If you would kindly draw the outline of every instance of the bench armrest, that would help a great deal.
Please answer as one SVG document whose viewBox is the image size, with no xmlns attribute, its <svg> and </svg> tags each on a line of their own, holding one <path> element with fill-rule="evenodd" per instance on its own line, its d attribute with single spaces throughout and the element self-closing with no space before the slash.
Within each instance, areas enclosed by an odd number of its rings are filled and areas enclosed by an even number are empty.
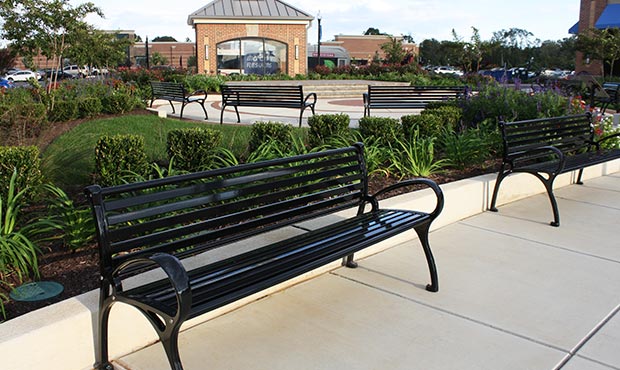
<svg viewBox="0 0 620 370">
<path fill-rule="evenodd" d="M 317 96 L 316 93 L 312 92 L 314 93 L 309 93 L 305 98 L 303 104 L 304 102 L 304 105 L 308 104 L 308 100 L 312 97 L 313 98 L 313 102 L 309 104 L 311 105 L 315 105 L 317 100 Z"/>
<path fill-rule="evenodd" d="M 441 212 L 443 208 L 444 204 L 444 196 L 442 191 L 440 187 L 432 180 L 424 178 L 417 178 L 415 179 L 405 180 L 389 186 L 382 189 L 369 197 L 368 201 L 372 206 L 374 211 L 379 208 L 379 204 L 378 197 L 386 193 L 396 189 L 408 186 L 417 185 L 424 185 L 432 189 L 435 194 L 436 198 L 436 204 L 434 210 L 430 214 L 433 219 L 437 217 Z"/>
<path fill-rule="evenodd" d="M 597 148 L 597 150 L 600 149 L 600 144 L 604 141 L 618 137 L 620 137 L 620 133 L 613 133 L 615 134 L 608 135 L 599 139 L 593 143 Z"/>
<path fill-rule="evenodd" d="M 554 146 L 544 146 L 535 149 L 512 153 L 506 158 L 513 164 L 516 159 L 523 158 L 543 154 L 546 152 L 557 155 L 559 162 L 557 172 L 561 172 L 563 170 L 565 163 L 565 155 L 561 150 Z"/>
<path fill-rule="evenodd" d="M 122 264 L 114 271 L 113 276 L 117 276 L 121 271 L 133 265 L 138 264 L 153 263 L 159 266 L 167 276 L 174 290 L 177 302 L 177 312 L 175 316 L 178 318 L 185 318 L 189 313 L 192 302 L 192 293 L 187 272 L 181 263 L 179 259 L 169 254 L 163 253 L 157 253 L 147 258 L 138 258 L 132 259 Z"/>
<path fill-rule="evenodd" d="M 207 91 L 200 89 L 202 90 L 197 90 L 188 95 L 188 97 L 190 96 L 201 95 L 205 95 L 206 98 L 207 94 Z"/>
</svg>

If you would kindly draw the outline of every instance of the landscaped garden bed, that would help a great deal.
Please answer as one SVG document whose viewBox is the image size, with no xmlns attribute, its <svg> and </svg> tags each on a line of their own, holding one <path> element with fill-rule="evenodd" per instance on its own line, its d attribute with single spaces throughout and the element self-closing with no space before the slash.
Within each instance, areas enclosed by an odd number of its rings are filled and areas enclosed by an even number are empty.
<svg viewBox="0 0 620 370">
<path fill-rule="evenodd" d="M 516 120 L 583 112 L 580 98 L 563 96 L 553 89 L 528 93 L 494 83 L 469 85 L 475 92 L 462 102 L 433 104 L 419 115 L 407 115 L 400 119 L 369 117 L 360 120 L 358 129 L 349 129 L 349 117 L 343 114 L 314 116 L 309 119 L 309 127 L 299 128 L 276 122 L 260 122 L 251 126 L 214 124 L 160 118 L 144 111 L 145 91 L 138 80 L 127 79 L 82 83 L 71 82 L 48 94 L 38 88 L 0 93 L 2 127 L 5 131 L 0 169 L 0 181 L 9 185 L 14 166 L 18 168 L 14 190 L 27 192 L 15 206 L 21 209 L 12 231 L 0 234 L 2 240 L 10 239 L 33 222 L 43 222 L 50 231 L 44 235 L 31 234 L 36 246 L 20 264 L 4 251 L 0 254 L 0 276 L 3 282 L 2 293 L 6 299 L 11 288 L 32 279 L 57 281 L 64 285 L 64 292 L 54 300 L 37 303 L 26 303 L 3 300 L 8 320 L 31 310 L 96 288 L 98 283 L 98 256 L 93 241 L 92 220 L 81 192 L 84 186 L 94 182 L 110 185 L 297 154 L 364 142 L 368 169 L 371 174 L 370 191 L 403 178 L 425 176 L 442 183 L 496 171 L 499 146 L 497 123 L 499 119 Z M 207 77 L 190 77 L 185 83 L 213 84 Z M 597 123 L 597 133 L 604 134 L 611 129 L 606 121 Z"/>
</svg>

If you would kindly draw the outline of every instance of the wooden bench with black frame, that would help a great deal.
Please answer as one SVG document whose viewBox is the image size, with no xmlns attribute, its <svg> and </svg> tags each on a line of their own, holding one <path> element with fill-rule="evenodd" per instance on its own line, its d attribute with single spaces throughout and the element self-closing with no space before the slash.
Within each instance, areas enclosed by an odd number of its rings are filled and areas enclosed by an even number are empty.
<svg viewBox="0 0 620 370">
<path fill-rule="evenodd" d="M 363 93 L 364 113 L 364 117 L 370 116 L 371 109 L 424 109 L 430 102 L 439 102 L 463 98 L 466 96 L 466 86 L 386 86 L 368 85 L 368 92 Z"/>
<path fill-rule="evenodd" d="M 410 179 L 387 187 L 373 195 L 368 195 L 368 182 L 362 143 L 349 147 L 165 178 L 105 188 L 93 184 L 85 189 L 94 215 L 100 256 L 101 282 L 98 324 L 95 346 L 96 369 L 112 369 L 108 356 L 108 320 L 112 304 L 119 302 L 129 304 L 144 314 L 159 335 L 172 369 L 182 370 L 178 349 L 178 333 L 183 322 L 338 260 L 348 267 L 355 267 L 354 253 L 405 231 L 414 230 L 419 237 L 430 273 L 430 282 L 425 288 L 433 293 L 439 290 L 437 271 L 429 243 L 429 228 L 443 208 L 443 193 L 436 183 L 428 179 Z M 378 197 L 397 188 L 420 185 L 431 188 L 436 198 L 436 204 L 431 212 L 380 208 Z M 271 231 L 328 215 L 324 225 L 308 231 L 308 227 L 295 227 L 295 235 L 271 244 L 256 246 L 257 242 L 247 243 L 256 249 L 240 251 L 239 241 Z M 126 289 L 123 284 L 126 279 L 156 267 L 164 271 L 167 278 Z M 230 256 L 214 262 L 201 262 L 202 266 L 187 271 L 179 260 L 204 253 L 213 253 L 220 253 L 228 251 Z M 349 218 L 337 212 L 351 209 Z"/>
<path fill-rule="evenodd" d="M 151 93 L 152 91 L 150 107 L 152 107 L 155 100 L 159 99 L 166 100 L 169 102 L 172 108 L 172 113 L 175 114 L 175 108 L 172 102 L 179 102 L 182 104 L 179 118 L 183 118 L 183 112 L 186 105 L 192 103 L 196 103 L 200 104 L 205 114 L 205 120 L 208 119 L 208 114 L 204 105 L 207 98 L 207 92 L 203 90 L 198 90 L 190 94 L 188 94 L 183 83 L 155 81 L 151 81 Z"/>
<path fill-rule="evenodd" d="M 220 123 L 222 125 L 224 111 L 227 106 L 233 106 L 237 116 L 238 124 L 240 121 L 238 107 L 263 107 L 300 109 L 299 124 L 301 128 L 303 114 L 306 108 L 310 108 L 314 116 L 315 112 L 315 107 L 317 99 L 316 93 L 310 93 L 304 96 L 302 85 L 293 86 L 271 85 L 254 85 L 229 84 L 221 86 L 222 101 Z"/>
<path fill-rule="evenodd" d="M 620 158 L 620 149 L 602 149 L 601 144 L 605 141 L 620 136 L 620 134 L 614 134 L 595 140 L 591 113 L 584 114 L 510 122 L 499 122 L 503 143 L 503 157 L 501 167 L 495 184 L 490 207 L 491 211 L 497 212 L 496 201 L 502 180 L 512 173 L 530 173 L 539 179 L 544 185 L 548 194 L 552 207 L 554 219 L 550 224 L 554 226 L 560 226 L 560 220 L 557 202 L 553 193 L 553 184 L 556 177 L 563 173 L 579 170 L 576 184 L 582 184 L 581 180 L 584 168 Z"/>
</svg>

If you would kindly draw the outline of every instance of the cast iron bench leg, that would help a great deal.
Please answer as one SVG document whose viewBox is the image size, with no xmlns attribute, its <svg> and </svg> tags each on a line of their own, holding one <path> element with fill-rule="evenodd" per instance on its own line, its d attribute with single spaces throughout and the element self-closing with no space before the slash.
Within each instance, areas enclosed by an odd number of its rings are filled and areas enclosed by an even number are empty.
<svg viewBox="0 0 620 370">
<path fill-rule="evenodd" d="M 351 255 L 346 256 L 343 262 L 343 265 L 349 268 L 357 268 L 358 266 L 358 264 L 355 260 L 354 262 L 354 254 L 349 254 Z"/>
<path fill-rule="evenodd" d="M 554 217 L 554 221 L 550 223 L 551 226 L 558 227 L 560 226 L 560 222 L 559 211 L 556 199 L 553 193 L 553 185 L 556 175 L 549 175 L 549 179 L 544 179 L 544 177 L 538 174 L 535 174 L 543 183 L 545 185 L 552 207 Z"/>
<path fill-rule="evenodd" d="M 426 285 L 426 290 L 432 292 L 437 292 L 439 289 L 438 277 L 437 270 L 433 255 L 430 246 L 429 239 L 428 239 L 430 227 L 430 222 L 414 227 L 415 230 L 418 235 L 424 251 L 428 266 L 431 279 L 431 284 Z"/>
<path fill-rule="evenodd" d="M 495 184 L 491 202 L 489 209 L 490 211 L 494 212 L 498 212 L 498 209 L 496 207 L 496 202 L 499 190 L 500 185 L 504 178 L 510 174 L 511 173 L 510 171 L 506 172 L 504 172 L 504 165 L 502 165 L 498 173 L 498 176 Z"/>
<path fill-rule="evenodd" d="M 100 293 L 100 308 L 98 316 L 97 328 L 98 332 L 96 333 L 95 344 L 95 358 L 96 362 L 94 365 L 94 369 L 99 370 L 113 370 L 114 368 L 110 363 L 108 357 L 108 324 L 110 311 L 113 303 L 109 297 Z M 104 287 L 101 292 L 110 290 Z"/>
</svg>

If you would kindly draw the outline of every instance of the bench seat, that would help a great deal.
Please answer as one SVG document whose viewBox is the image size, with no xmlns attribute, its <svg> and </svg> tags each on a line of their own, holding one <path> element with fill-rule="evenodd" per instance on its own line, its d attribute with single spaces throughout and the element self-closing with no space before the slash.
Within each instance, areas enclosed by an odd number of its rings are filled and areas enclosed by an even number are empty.
<svg viewBox="0 0 620 370">
<path fill-rule="evenodd" d="M 152 107 L 155 100 L 159 99 L 168 101 L 172 108 L 172 113 L 175 114 L 175 108 L 172 102 L 179 102 L 182 104 L 179 118 L 183 118 L 183 112 L 186 105 L 192 103 L 196 103 L 200 104 L 205 115 L 205 120 L 208 119 L 208 114 L 204 104 L 205 104 L 207 97 L 207 92 L 203 90 L 198 90 L 190 94 L 187 92 L 183 83 L 155 81 L 151 81 L 151 100 L 150 107 Z"/>
</svg>

